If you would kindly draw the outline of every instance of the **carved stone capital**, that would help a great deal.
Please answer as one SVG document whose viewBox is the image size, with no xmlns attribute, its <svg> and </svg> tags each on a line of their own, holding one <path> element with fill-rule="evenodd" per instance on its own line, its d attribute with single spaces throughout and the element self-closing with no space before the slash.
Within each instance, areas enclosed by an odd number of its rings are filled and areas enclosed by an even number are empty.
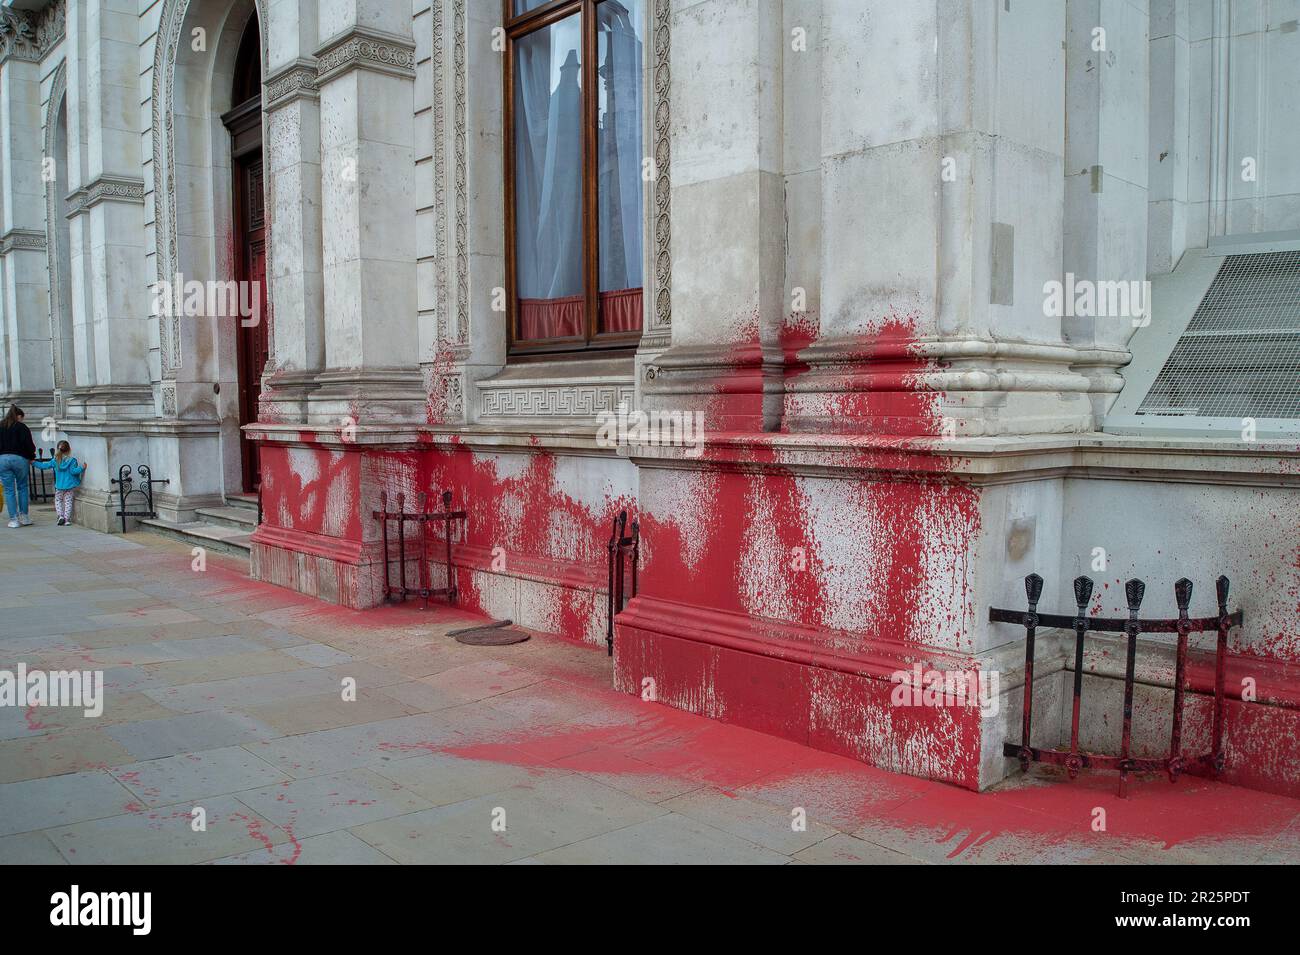
<svg viewBox="0 0 1300 955">
<path fill-rule="evenodd" d="M 287 64 L 270 75 L 265 83 L 264 110 L 268 112 L 282 107 L 302 98 L 318 99 L 319 93 L 317 84 L 318 64 L 314 59 L 299 58 Z"/>
<path fill-rule="evenodd" d="M 15 249 L 43 251 L 46 247 L 46 235 L 43 231 L 15 228 L 0 237 L 0 255 L 6 255 Z"/>
<path fill-rule="evenodd" d="M 39 62 L 51 48 L 65 36 L 65 5 L 63 0 L 58 0 L 39 11 L 16 10 L 6 6 L 0 8 L 0 63 L 10 59 Z"/>
<path fill-rule="evenodd" d="M 104 175 L 70 194 L 67 198 L 68 207 L 66 215 L 71 218 L 82 213 L 104 201 L 118 201 L 144 204 L 144 184 L 142 180 L 131 178 Z"/>
<path fill-rule="evenodd" d="M 406 78 L 414 78 L 414 42 L 404 37 L 362 27 L 356 27 L 324 43 L 317 51 L 317 83 L 318 87 L 354 69 L 363 69 Z"/>
</svg>

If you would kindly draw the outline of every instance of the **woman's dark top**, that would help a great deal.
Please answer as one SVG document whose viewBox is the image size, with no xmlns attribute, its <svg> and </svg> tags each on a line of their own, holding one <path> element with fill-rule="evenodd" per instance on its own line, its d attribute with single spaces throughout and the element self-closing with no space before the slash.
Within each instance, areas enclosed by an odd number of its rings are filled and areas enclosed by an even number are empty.
<svg viewBox="0 0 1300 955">
<path fill-rule="evenodd" d="M 16 422 L 8 427 L 0 427 L 0 455 L 7 454 L 12 454 L 20 456 L 30 461 L 34 459 L 36 454 L 33 438 L 29 428 L 23 422 Z"/>
</svg>

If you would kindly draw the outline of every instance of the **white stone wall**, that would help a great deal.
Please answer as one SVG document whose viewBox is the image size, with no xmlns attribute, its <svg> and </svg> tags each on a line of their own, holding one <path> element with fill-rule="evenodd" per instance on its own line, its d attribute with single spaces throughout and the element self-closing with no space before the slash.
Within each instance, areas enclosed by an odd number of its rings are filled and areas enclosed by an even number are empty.
<svg viewBox="0 0 1300 955">
<path fill-rule="evenodd" d="M 1300 9 L 1292 2 L 1250 3 L 1221 0 L 1151 0 L 1151 96 L 1149 168 L 1152 186 L 1150 255 L 1152 273 L 1171 272 L 1184 249 L 1204 247 L 1212 237 L 1295 231 L 1300 225 L 1300 179 L 1293 105 L 1299 79 L 1295 66 L 1300 50 Z"/>
</svg>

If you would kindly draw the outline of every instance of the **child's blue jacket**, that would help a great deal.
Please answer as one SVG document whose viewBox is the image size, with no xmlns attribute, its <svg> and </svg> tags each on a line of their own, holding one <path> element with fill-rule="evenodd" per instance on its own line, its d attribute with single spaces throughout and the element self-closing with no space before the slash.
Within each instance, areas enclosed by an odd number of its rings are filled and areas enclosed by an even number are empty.
<svg viewBox="0 0 1300 955">
<path fill-rule="evenodd" d="M 36 468 L 44 470 L 54 469 L 55 473 L 55 490 L 73 490 L 81 485 L 81 476 L 84 472 L 85 468 L 79 464 L 75 457 L 70 456 L 59 462 L 53 458 L 46 460 L 32 462 Z"/>
</svg>

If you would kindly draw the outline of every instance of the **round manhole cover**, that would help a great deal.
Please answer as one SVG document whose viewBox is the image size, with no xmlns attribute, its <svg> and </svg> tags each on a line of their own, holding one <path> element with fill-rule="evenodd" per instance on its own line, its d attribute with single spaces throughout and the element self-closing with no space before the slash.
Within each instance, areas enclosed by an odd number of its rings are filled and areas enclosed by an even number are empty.
<svg viewBox="0 0 1300 955">
<path fill-rule="evenodd" d="M 510 628 L 479 628 L 456 634 L 455 640 L 464 644 L 479 646 L 502 646 L 527 641 L 530 636 L 526 633 Z"/>
<path fill-rule="evenodd" d="M 463 644 L 479 646 L 502 646 L 526 641 L 530 636 L 526 633 L 512 628 L 512 620 L 501 620 L 489 624 L 452 631 L 448 634 Z"/>
</svg>

